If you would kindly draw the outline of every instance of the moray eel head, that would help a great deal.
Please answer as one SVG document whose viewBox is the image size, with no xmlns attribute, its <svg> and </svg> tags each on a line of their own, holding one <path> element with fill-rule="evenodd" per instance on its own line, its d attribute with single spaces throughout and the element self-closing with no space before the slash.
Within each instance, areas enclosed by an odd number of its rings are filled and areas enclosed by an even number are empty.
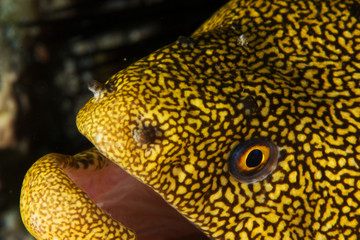
<svg viewBox="0 0 360 240">
<path fill-rule="evenodd" d="M 279 148 L 270 141 L 254 140 L 245 146 L 238 144 L 246 139 L 237 133 L 243 128 L 241 123 L 248 116 L 256 113 L 258 105 L 252 95 L 243 91 L 240 83 L 233 80 L 241 77 L 229 72 L 224 78 L 225 68 L 223 74 L 215 74 L 211 71 L 198 74 L 193 74 L 197 66 L 193 62 L 210 49 L 207 44 L 192 46 L 182 43 L 185 39 L 181 38 L 176 42 L 139 61 L 128 68 L 119 72 L 104 85 L 97 82 L 90 82 L 89 87 L 94 93 L 94 97 L 80 111 L 77 117 L 77 124 L 79 131 L 92 142 L 99 152 L 158 193 L 178 211 L 196 225 L 198 221 L 195 208 L 205 208 L 210 195 L 219 190 L 214 187 L 228 184 L 228 182 L 238 185 L 237 177 L 246 183 L 259 181 L 265 178 L 276 168 L 279 155 Z M 262 166 L 258 163 L 244 170 L 245 159 L 240 158 L 250 153 L 252 148 L 256 150 L 258 146 L 262 146 L 260 153 L 266 160 L 253 155 L 254 159 L 260 159 Z M 228 160 L 233 157 L 233 171 L 229 171 Z M 227 89 L 217 86 L 220 83 L 228 83 Z M 203 226 L 197 225 L 204 232 L 210 231 Z M 191 42 L 203 40 L 186 38 Z M 176 52 L 177 57 L 172 56 L 171 52 Z M 235 157 L 230 154 L 236 152 Z M 190 56 L 193 60 L 187 61 Z"/>
<path fill-rule="evenodd" d="M 77 124 L 79 131 L 92 142 L 99 152 L 158 193 L 178 211 L 208 235 L 214 234 L 203 213 L 209 211 L 220 215 L 219 209 L 210 210 L 216 205 L 227 208 L 227 197 L 234 198 L 232 187 L 238 187 L 240 183 L 252 183 L 263 180 L 276 169 L 280 150 L 276 144 L 260 135 L 261 131 L 251 132 L 248 119 L 261 117 L 261 111 L 269 111 L 269 107 L 255 99 L 257 94 L 246 90 L 246 78 L 240 74 L 241 68 L 237 69 L 226 65 L 209 65 L 206 71 L 200 70 L 199 62 L 205 63 L 214 57 L 214 53 L 219 46 L 210 42 L 217 37 L 208 33 L 196 35 L 192 38 L 181 37 L 176 42 L 157 51 L 116 74 L 104 85 L 92 81 L 88 86 L 95 96 L 80 111 L 77 117 Z M 238 43 L 238 37 L 229 38 L 229 45 L 233 41 L 234 48 L 225 49 L 228 56 L 240 56 L 245 47 Z M 213 202 L 218 196 L 222 203 Z M 221 196 L 223 192 L 229 194 Z"/>
</svg>

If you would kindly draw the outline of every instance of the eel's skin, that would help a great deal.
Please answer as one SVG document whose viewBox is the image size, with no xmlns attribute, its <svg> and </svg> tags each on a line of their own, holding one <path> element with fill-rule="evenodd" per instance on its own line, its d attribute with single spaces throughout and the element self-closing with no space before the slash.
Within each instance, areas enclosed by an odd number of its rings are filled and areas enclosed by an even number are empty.
<svg viewBox="0 0 360 240">
<path fill-rule="evenodd" d="M 80 111 L 77 118 L 78 128 L 95 146 L 101 153 L 154 189 L 187 218 L 198 226 L 212 239 L 357 239 L 360 235 L 360 61 L 360 1 L 271 1 L 255 0 L 251 1 L 231 1 L 222 8 L 189 38 L 182 37 L 177 41 L 153 53 L 116 74 L 103 86 L 95 84 L 92 88 L 96 94 Z M 236 146 L 253 139 L 258 139 L 252 145 L 253 150 L 270 141 L 280 153 L 269 158 L 276 158 L 274 171 L 258 178 L 255 183 L 243 183 L 236 178 L 236 173 L 229 173 L 229 161 Z M 25 222 L 31 218 L 28 199 L 37 200 L 35 190 L 31 194 L 22 194 L 22 215 Z M 29 174 L 59 174 L 54 169 L 36 163 Z M 240 169 L 251 177 L 254 172 L 264 174 L 256 169 Z M 23 192 L 27 192 L 28 183 L 25 178 Z M 58 156 L 49 154 L 45 162 Z M 34 234 L 34 227 L 26 223 L 29 230 Z M 57 188 L 39 183 L 42 188 Z M 86 221 L 75 227 L 86 225 Z"/>
</svg>

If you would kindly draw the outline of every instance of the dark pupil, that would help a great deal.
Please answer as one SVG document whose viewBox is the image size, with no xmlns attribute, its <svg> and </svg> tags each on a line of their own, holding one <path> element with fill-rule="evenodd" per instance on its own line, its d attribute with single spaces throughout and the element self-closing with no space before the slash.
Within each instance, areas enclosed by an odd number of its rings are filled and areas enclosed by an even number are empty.
<svg viewBox="0 0 360 240">
<path fill-rule="evenodd" d="M 256 167 L 261 163 L 262 159 L 262 152 L 260 150 L 254 149 L 256 150 L 252 150 L 247 157 L 246 162 L 247 167 L 251 168 Z"/>
</svg>

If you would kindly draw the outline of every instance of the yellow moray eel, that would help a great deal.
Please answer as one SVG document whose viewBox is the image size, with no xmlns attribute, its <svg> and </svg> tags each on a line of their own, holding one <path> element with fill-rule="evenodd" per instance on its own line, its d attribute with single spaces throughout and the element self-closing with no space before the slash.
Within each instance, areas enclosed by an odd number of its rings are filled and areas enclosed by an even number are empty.
<svg viewBox="0 0 360 240">
<path fill-rule="evenodd" d="M 359 239 L 360 233 L 360 1 L 276 1 L 230 1 L 216 13 L 190 37 L 181 37 L 175 42 L 153 53 L 116 74 L 104 85 L 94 82 L 89 85 L 95 96 L 80 111 L 77 117 L 78 128 L 97 148 L 74 156 L 51 154 L 44 157 L 34 164 L 25 177 L 22 190 L 20 207 L 23 220 L 28 230 L 38 239 L 135 239 L 176 239 L 201 238 L 201 232 L 211 239 Z M 99 175 L 116 176 L 103 170 L 116 171 L 117 165 L 152 189 L 144 190 L 155 199 L 158 195 L 179 212 L 163 214 L 177 222 L 182 216 L 188 220 L 190 231 L 181 230 L 170 219 L 169 231 L 175 232 L 177 236 L 160 235 L 144 236 L 135 226 L 122 221 L 116 221 L 110 208 L 101 210 L 90 199 L 100 206 L 105 204 L 91 193 L 92 186 L 99 183 L 85 183 L 84 189 L 91 189 L 87 194 L 73 182 L 83 179 L 74 173 L 81 172 L 91 182 L 90 172 L 107 172 Z M 97 188 L 105 191 L 118 181 Z M 153 223 L 155 227 L 159 217 Z"/>
</svg>

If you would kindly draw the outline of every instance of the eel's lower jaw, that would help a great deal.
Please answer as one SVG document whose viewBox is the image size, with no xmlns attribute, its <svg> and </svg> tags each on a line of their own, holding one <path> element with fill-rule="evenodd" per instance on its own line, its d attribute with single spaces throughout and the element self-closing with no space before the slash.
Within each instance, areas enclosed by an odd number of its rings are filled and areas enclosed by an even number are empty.
<svg viewBox="0 0 360 240">
<path fill-rule="evenodd" d="M 139 181 L 127 173 L 115 164 L 108 160 L 108 161 L 102 169 L 92 170 L 83 170 L 68 168 L 64 170 L 75 183 L 78 186 L 85 191 L 92 201 L 115 220 L 135 231 L 137 238 L 141 240 L 147 239 L 151 240 L 156 239 L 208 239 L 202 232 L 173 208 L 159 195 L 149 187 Z"/>
</svg>

